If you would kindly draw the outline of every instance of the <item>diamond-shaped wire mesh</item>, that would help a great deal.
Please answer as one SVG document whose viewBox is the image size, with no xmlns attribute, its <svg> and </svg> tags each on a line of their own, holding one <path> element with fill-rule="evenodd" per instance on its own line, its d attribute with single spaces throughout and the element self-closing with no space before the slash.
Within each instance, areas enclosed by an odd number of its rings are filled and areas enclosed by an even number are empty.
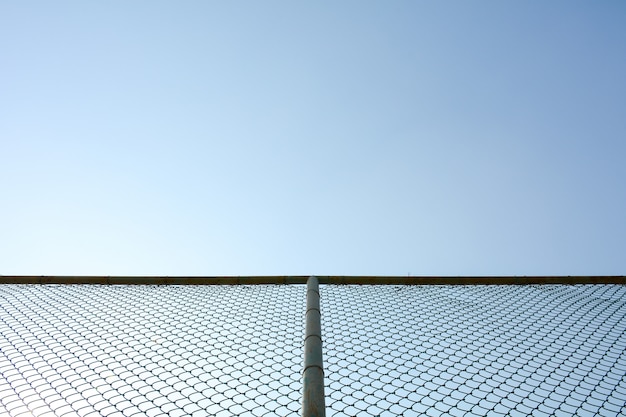
<svg viewBox="0 0 626 417">
<path fill-rule="evenodd" d="M 0 290 L 0 415 L 19 416 L 277 416 L 298 415 L 300 407 L 302 362 L 303 318 L 305 306 L 305 288 L 301 285 L 233 286 L 179 286 L 1 285 Z"/>
<path fill-rule="evenodd" d="M 452 286 L 345 286 L 323 285 L 321 289 L 327 406 L 327 416 L 572 416 L 626 416 L 626 286 L 613 285 Z"/>
<path fill-rule="evenodd" d="M 207 286 L 0 285 L 0 416 L 296 416 L 300 414 L 303 331 L 306 290 L 300 285 Z M 626 415 L 626 286 L 617 285 L 449 286 L 321 285 L 321 292 L 327 407 L 327 416 L 559 416 Z"/>
</svg>

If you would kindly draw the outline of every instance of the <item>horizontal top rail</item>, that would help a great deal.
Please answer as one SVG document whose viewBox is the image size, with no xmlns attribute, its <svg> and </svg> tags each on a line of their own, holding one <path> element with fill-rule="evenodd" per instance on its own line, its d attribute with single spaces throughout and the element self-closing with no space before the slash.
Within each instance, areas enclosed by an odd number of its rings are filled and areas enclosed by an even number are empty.
<svg viewBox="0 0 626 417">
<path fill-rule="evenodd" d="M 316 276 L 321 284 L 366 285 L 516 285 L 551 284 L 626 284 L 626 276 Z M 309 275 L 295 276 L 49 276 L 15 275 L 0 275 L 0 284 L 89 284 L 112 285 L 240 285 L 263 284 L 306 284 Z"/>
</svg>

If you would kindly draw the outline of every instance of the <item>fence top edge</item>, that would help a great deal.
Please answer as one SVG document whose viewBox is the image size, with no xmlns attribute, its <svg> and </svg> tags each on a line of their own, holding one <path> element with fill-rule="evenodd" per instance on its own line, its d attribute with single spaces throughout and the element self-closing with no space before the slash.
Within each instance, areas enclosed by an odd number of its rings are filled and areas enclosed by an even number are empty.
<svg viewBox="0 0 626 417">
<path fill-rule="evenodd" d="M 626 284 L 626 276 L 615 275 L 611 276 L 325 276 L 315 275 L 318 279 L 320 284 L 345 285 L 523 285 L 546 284 Z M 89 284 L 112 285 L 242 285 L 267 284 L 306 284 L 309 275 L 287 276 L 66 276 L 0 275 L 0 284 Z"/>
</svg>

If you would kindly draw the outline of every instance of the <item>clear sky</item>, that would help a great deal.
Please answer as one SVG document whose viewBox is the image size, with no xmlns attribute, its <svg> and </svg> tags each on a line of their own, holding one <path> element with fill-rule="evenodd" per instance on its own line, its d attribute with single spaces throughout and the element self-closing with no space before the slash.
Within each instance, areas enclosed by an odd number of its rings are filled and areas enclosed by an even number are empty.
<svg viewBox="0 0 626 417">
<path fill-rule="evenodd" d="M 396 275 L 453 275 L 626 274 L 626 3 L 622 1 L 338 1 L 5 1 L 0 1 L 0 274 L 161 275 L 385 274 Z"/>
</svg>

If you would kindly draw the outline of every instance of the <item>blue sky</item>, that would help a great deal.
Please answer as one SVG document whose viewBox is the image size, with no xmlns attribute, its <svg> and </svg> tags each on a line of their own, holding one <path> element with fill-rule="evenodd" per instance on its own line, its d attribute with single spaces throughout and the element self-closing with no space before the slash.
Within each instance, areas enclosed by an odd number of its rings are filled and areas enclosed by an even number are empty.
<svg viewBox="0 0 626 417">
<path fill-rule="evenodd" d="M 387 274 L 392 275 L 455 275 L 626 274 L 626 3 L 618 1 L 590 2 L 562 1 L 482 2 L 371 1 L 314 2 L 6 1 L 0 3 L 0 274 L 159 275 Z"/>
</svg>

